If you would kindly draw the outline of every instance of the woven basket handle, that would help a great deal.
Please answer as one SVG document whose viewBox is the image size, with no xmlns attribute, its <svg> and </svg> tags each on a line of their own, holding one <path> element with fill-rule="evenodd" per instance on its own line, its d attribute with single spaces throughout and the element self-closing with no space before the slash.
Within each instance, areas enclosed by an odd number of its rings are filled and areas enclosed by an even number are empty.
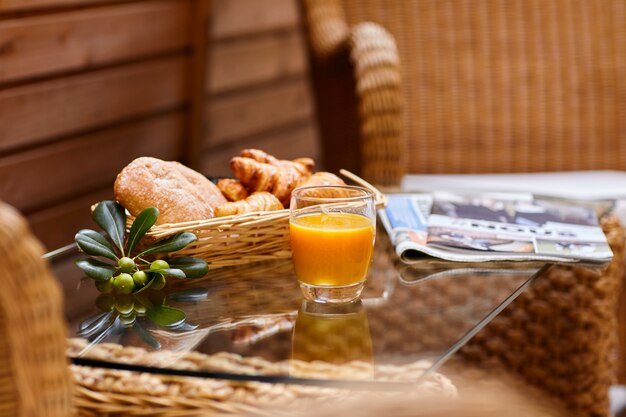
<svg viewBox="0 0 626 417">
<path fill-rule="evenodd" d="M 356 175 L 349 171 L 344 169 L 340 169 L 340 174 L 357 184 L 361 186 L 370 190 L 374 194 L 375 202 L 377 208 L 382 208 L 386 207 L 387 203 L 387 197 L 374 186 L 365 180 Z"/>
</svg>

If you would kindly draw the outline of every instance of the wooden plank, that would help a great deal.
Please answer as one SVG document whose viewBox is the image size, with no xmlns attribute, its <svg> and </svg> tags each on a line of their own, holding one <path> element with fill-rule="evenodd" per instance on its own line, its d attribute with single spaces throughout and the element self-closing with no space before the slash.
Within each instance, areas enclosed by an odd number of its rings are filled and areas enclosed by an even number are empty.
<svg viewBox="0 0 626 417">
<path fill-rule="evenodd" d="M 0 12 L 14 11 L 18 11 L 43 8 L 72 6 L 89 5 L 103 3 L 118 3 L 126 0 L 0 0 Z"/>
<path fill-rule="evenodd" d="M 244 91 L 233 95 L 211 98 L 211 106 L 208 110 L 208 118 L 210 127 L 204 146 L 213 146 L 255 134 L 287 124 L 312 117 L 313 106 L 307 82 L 304 78 L 299 78 L 292 81 L 276 85 L 272 84 L 260 90 Z"/>
<path fill-rule="evenodd" d="M 223 38 L 248 35 L 264 31 L 297 27 L 299 19 L 297 0 L 214 0 L 212 33 L 215 38 Z"/>
<path fill-rule="evenodd" d="M 204 87 L 206 83 L 208 62 L 209 36 L 209 28 L 212 0 L 193 0 L 192 37 L 192 50 L 191 54 L 188 86 L 189 90 L 188 123 L 188 131 L 185 142 L 184 162 L 190 167 L 195 169 L 199 166 L 201 149 L 205 130 L 205 108 L 208 104 L 205 99 Z"/>
<path fill-rule="evenodd" d="M 54 204 L 102 187 L 112 187 L 117 174 L 127 163 L 140 156 L 152 156 L 166 160 L 179 159 L 184 129 L 184 116 L 180 111 L 151 119 L 138 121 L 92 134 L 80 136 L 4 157 L 0 157 L 0 198 L 24 212 L 29 212 L 50 204 Z"/>
<path fill-rule="evenodd" d="M 208 83 L 207 90 L 213 93 L 225 91 L 305 73 L 307 65 L 304 46 L 300 33 L 296 30 L 291 30 L 287 32 L 270 33 L 252 38 L 245 38 L 230 42 L 216 42 L 210 51 L 208 70 Z"/>
<path fill-rule="evenodd" d="M 105 188 L 66 202 L 26 216 L 34 233 L 42 242 L 48 250 L 53 250 L 73 242 L 74 236 L 77 231 L 83 228 L 88 228 L 93 229 L 98 227 L 92 221 L 90 209 L 91 205 L 100 201 L 113 198 L 113 187 L 111 186 Z"/>
<path fill-rule="evenodd" d="M 98 65 L 131 58 L 135 58 L 184 48 L 189 42 L 189 18 L 190 14 L 189 1 L 168 0 L 118 5 L 57 14 L 0 21 L 0 82 L 8 81 L 62 71 L 94 67 Z"/>
<path fill-rule="evenodd" d="M 182 104 L 186 95 L 186 60 L 183 56 L 143 62 L 122 67 L 73 76 L 56 80 L 41 82 L 0 91 L 0 151 L 44 141 L 50 138 L 76 133 L 82 130 L 106 125 L 121 120 L 144 115 L 173 108 Z"/>
<path fill-rule="evenodd" d="M 238 142 L 214 149 L 207 150 L 203 155 L 201 172 L 206 175 L 219 176 L 228 176 L 232 175 L 229 167 L 229 163 L 231 158 L 238 155 L 241 149 L 248 148 L 255 148 L 264 150 L 272 154 L 281 159 L 293 159 L 299 157 L 313 157 L 321 168 L 320 157 L 321 152 L 319 148 L 317 131 L 313 123 L 307 122 L 307 123 L 293 127 L 283 131 L 261 136 Z"/>
</svg>

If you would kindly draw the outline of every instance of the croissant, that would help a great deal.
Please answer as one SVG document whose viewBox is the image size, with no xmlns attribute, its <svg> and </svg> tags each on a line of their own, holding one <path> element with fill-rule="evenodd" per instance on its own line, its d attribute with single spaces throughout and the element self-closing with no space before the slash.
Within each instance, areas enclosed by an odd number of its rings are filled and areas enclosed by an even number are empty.
<svg viewBox="0 0 626 417">
<path fill-rule="evenodd" d="M 216 209 L 215 213 L 217 217 L 227 216 L 259 211 L 269 211 L 280 210 L 284 208 L 278 199 L 272 194 L 268 192 L 253 192 L 250 196 L 243 200 L 226 203 Z"/>
<path fill-rule="evenodd" d="M 274 165 L 267 163 L 259 162 L 254 159 L 245 157 L 236 157 L 231 160 L 231 169 L 245 187 L 252 191 L 265 191 L 273 193 L 284 206 L 288 206 L 291 192 L 295 187 L 298 180 L 303 177 L 301 171 L 297 169 L 295 165 L 300 165 L 303 170 L 305 165 L 293 162 Z"/>
<path fill-rule="evenodd" d="M 273 156 L 261 150 L 255 149 L 245 149 L 240 152 L 240 156 L 250 158 L 255 160 L 258 162 L 266 163 L 274 165 L 280 165 L 280 161 Z"/>
<path fill-rule="evenodd" d="M 240 152 L 240 156 L 250 158 L 255 160 L 258 162 L 266 163 L 277 166 L 288 165 L 294 168 L 302 175 L 310 175 L 313 171 L 315 164 L 314 160 L 310 158 L 299 158 L 292 161 L 286 160 L 280 160 L 269 154 L 261 150 L 255 149 L 245 149 Z"/>
<path fill-rule="evenodd" d="M 304 167 L 305 171 L 306 172 L 302 172 L 304 176 L 312 173 L 315 167 L 315 163 L 313 159 L 304 157 L 305 158 L 298 158 L 289 162 L 292 162 L 300 166 Z"/>
<path fill-rule="evenodd" d="M 343 180 L 331 173 L 327 172 L 319 172 L 302 179 L 296 184 L 296 188 L 306 187 L 331 186 L 338 186 L 345 185 Z M 352 194 L 348 191 L 344 189 L 339 189 L 330 187 L 332 188 L 315 188 L 304 191 L 300 194 L 312 198 L 343 198 L 350 197 Z"/>
<path fill-rule="evenodd" d="M 312 186 L 335 185 L 345 185 L 345 182 L 335 175 L 331 173 L 321 171 L 307 177 L 302 177 L 296 184 L 296 188 L 301 187 Z"/>
<path fill-rule="evenodd" d="M 221 179 L 217 182 L 217 186 L 227 200 L 232 201 L 237 201 L 245 199 L 249 194 L 247 190 L 239 180 L 226 178 L 228 179 Z"/>
</svg>

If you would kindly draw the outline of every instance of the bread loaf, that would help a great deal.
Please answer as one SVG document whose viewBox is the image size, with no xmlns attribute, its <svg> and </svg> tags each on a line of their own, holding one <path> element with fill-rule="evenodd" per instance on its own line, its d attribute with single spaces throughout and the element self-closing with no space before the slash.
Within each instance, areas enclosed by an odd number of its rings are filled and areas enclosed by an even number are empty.
<svg viewBox="0 0 626 417">
<path fill-rule="evenodd" d="M 214 209 L 225 203 L 227 201 L 225 197 L 216 185 L 202 174 L 176 161 L 170 162 L 171 166 L 180 172 L 200 193 L 205 201 Z"/>
<path fill-rule="evenodd" d="M 156 207 L 159 211 L 158 224 L 174 223 L 205 219 L 214 217 L 214 209 L 227 202 L 216 186 L 200 174 L 176 162 L 169 162 L 149 157 L 141 157 L 133 161 L 118 174 L 114 188 L 115 197 L 132 215 L 136 216 L 144 209 L 148 207 Z"/>
</svg>

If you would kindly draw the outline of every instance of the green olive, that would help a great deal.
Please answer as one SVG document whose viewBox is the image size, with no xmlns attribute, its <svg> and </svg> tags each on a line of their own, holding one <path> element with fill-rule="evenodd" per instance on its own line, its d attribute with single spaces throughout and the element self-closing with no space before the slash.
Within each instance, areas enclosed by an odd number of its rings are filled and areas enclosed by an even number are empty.
<svg viewBox="0 0 626 417">
<path fill-rule="evenodd" d="M 136 267 L 135 263 L 131 258 L 127 257 L 123 257 L 118 261 L 118 265 L 122 272 L 127 273 L 133 271 Z"/>
<path fill-rule="evenodd" d="M 115 307 L 118 312 L 122 315 L 128 315 L 133 312 L 134 306 L 134 301 L 133 297 L 129 294 L 118 294 L 115 298 Z"/>
<path fill-rule="evenodd" d="M 164 275 L 160 274 L 156 274 L 154 278 L 154 280 L 150 288 L 156 290 L 164 289 L 166 282 Z"/>
<path fill-rule="evenodd" d="M 97 298 L 95 303 L 97 308 L 105 312 L 111 311 L 114 308 L 115 304 L 115 298 L 110 294 L 100 294 Z"/>
<path fill-rule="evenodd" d="M 134 308 L 134 309 L 138 316 L 139 315 L 144 315 L 146 312 L 146 308 L 144 305 L 139 303 L 135 303 Z"/>
<path fill-rule="evenodd" d="M 126 273 L 123 273 L 118 275 L 113 278 L 113 285 L 116 291 L 121 294 L 128 294 L 132 293 L 134 286 L 134 282 L 132 276 Z"/>
<path fill-rule="evenodd" d="M 95 281 L 95 285 L 99 292 L 104 293 L 109 293 L 112 291 L 113 287 L 112 279 L 107 279 L 109 280 L 101 281 Z"/>
<path fill-rule="evenodd" d="M 132 311 L 128 314 L 120 314 L 120 321 L 123 325 L 128 326 L 129 326 L 133 325 L 136 319 L 136 315 L 134 311 Z"/>
<path fill-rule="evenodd" d="M 167 269 L 169 268 L 169 264 L 166 261 L 162 260 L 156 260 L 151 263 L 150 268 L 152 270 Z"/>
<path fill-rule="evenodd" d="M 132 276 L 133 282 L 134 280 L 135 285 L 140 286 L 144 286 L 146 283 L 148 279 L 147 274 L 143 271 L 136 271 Z"/>
</svg>

